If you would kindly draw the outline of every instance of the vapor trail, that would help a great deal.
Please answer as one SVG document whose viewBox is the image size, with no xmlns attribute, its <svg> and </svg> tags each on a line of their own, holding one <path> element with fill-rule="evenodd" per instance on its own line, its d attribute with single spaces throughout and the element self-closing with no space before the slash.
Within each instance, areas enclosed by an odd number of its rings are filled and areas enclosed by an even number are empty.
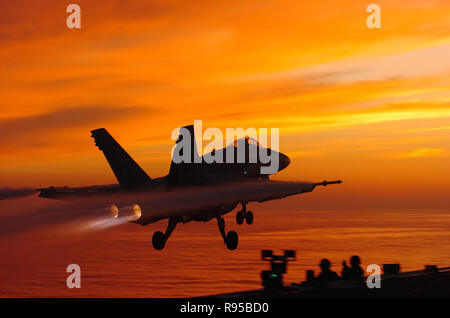
<svg viewBox="0 0 450 318">
<path fill-rule="evenodd" d="M 36 189 L 26 188 L 15 189 L 9 188 L 0 188 L 0 200 L 4 200 L 25 197 L 33 194 L 36 193 Z"/>
<path fill-rule="evenodd" d="M 75 202 L 51 202 L 50 206 L 40 207 L 27 205 L 22 207 L 22 211 L 5 214 L 0 214 L 0 237 L 28 231 L 50 228 L 57 229 L 57 233 L 81 235 L 85 232 L 103 230 L 126 223 L 132 219 L 125 217 L 114 218 L 109 209 L 112 204 L 117 205 L 120 211 L 124 208 L 137 203 L 142 210 L 143 216 L 160 219 L 174 215 L 183 215 L 187 212 L 199 212 L 206 208 L 212 208 L 228 204 L 234 204 L 251 201 L 262 202 L 269 199 L 281 198 L 287 195 L 312 191 L 314 184 L 303 182 L 244 182 L 218 186 L 200 187 L 170 191 L 146 192 L 131 193 L 127 192 L 117 195 L 101 195 L 84 199 L 80 198 Z M 21 191 L 22 195 L 29 194 L 25 191 Z M 18 189 L 13 192 L 17 196 Z"/>
</svg>

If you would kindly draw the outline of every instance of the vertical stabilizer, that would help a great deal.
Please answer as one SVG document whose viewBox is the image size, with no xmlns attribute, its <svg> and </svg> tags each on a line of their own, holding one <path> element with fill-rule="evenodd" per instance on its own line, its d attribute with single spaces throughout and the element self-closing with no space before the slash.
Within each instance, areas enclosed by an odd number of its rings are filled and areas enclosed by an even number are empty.
<svg viewBox="0 0 450 318">
<path fill-rule="evenodd" d="M 91 132 L 97 146 L 103 153 L 115 175 L 121 187 L 126 188 L 134 188 L 149 182 L 151 179 L 144 171 L 104 128 L 93 130 Z"/>
</svg>

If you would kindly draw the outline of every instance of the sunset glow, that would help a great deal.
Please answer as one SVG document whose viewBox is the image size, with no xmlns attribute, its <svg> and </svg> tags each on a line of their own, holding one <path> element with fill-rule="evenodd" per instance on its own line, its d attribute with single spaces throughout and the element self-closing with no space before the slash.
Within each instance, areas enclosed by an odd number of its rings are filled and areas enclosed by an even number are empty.
<svg viewBox="0 0 450 318">
<path fill-rule="evenodd" d="M 275 178 L 315 181 L 330 178 L 342 178 L 345 184 L 328 192 L 329 199 L 341 196 L 348 206 L 359 197 L 369 203 L 397 200 L 398 206 L 412 207 L 424 200 L 436 208 L 448 208 L 450 183 L 450 36 L 450 3 L 446 1 L 377 1 L 382 10 L 382 29 L 368 29 L 365 23 L 367 2 L 358 1 L 323 1 L 319 3 L 295 1 L 246 1 L 238 6 L 229 1 L 126 1 L 77 1 L 82 10 L 82 29 L 70 30 L 65 27 L 65 2 L 46 1 L 3 1 L 1 5 L 0 56 L 2 62 L 0 92 L 3 99 L 0 118 L 1 147 L 0 178 L 2 184 L 13 186 L 77 185 L 114 183 L 114 177 L 102 155 L 94 146 L 89 131 L 101 127 L 107 128 L 152 177 L 168 173 L 171 146 L 170 133 L 175 128 L 202 119 L 205 127 L 276 127 L 280 128 L 280 149 L 291 157 L 291 166 Z"/>
</svg>

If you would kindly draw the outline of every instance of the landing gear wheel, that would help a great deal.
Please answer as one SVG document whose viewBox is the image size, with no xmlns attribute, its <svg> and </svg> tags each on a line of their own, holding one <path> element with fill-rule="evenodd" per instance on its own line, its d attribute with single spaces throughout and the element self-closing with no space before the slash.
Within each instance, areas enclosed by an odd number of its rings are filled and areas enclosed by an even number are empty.
<svg viewBox="0 0 450 318">
<path fill-rule="evenodd" d="M 246 212 L 245 216 L 245 220 L 248 225 L 251 225 L 253 223 L 254 219 L 253 213 L 251 211 L 247 211 L 249 212 Z"/>
<path fill-rule="evenodd" d="M 236 214 L 236 221 L 238 225 L 239 225 L 243 224 L 244 220 L 244 215 L 243 211 L 238 211 Z"/>
<path fill-rule="evenodd" d="M 235 231 L 231 231 L 227 234 L 225 242 L 229 250 L 234 250 L 237 248 L 238 242 L 238 235 Z"/>
<path fill-rule="evenodd" d="M 153 247 L 157 250 L 161 250 L 165 247 L 166 239 L 164 233 L 160 232 L 162 231 L 158 231 L 153 234 L 152 241 Z"/>
</svg>

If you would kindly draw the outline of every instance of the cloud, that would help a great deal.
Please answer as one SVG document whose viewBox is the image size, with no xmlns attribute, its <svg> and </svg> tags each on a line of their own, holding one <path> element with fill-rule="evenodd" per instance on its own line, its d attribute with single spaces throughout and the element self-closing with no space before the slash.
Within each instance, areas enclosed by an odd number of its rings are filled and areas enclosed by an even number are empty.
<svg viewBox="0 0 450 318">
<path fill-rule="evenodd" d="M 53 0 L 42 0 L 38 2 L 27 0 L 18 0 L 13 2 L 7 1 L 1 1 L 0 20 L 4 27 L 0 29 L 0 45 L 4 42 L 21 42 L 25 40 L 48 39 L 53 40 L 58 37 L 62 37 L 67 36 L 67 29 L 65 25 L 65 18 L 69 15 L 66 11 L 67 3 L 57 3 Z M 177 4 L 160 1 L 149 1 L 129 0 L 125 6 L 122 1 L 116 0 L 112 0 L 107 2 L 87 0 L 80 0 L 76 3 L 81 6 L 82 22 L 82 32 L 86 28 L 92 27 L 102 31 L 109 28 L 122 29 L 126 26 L 133 28 L 137 23 L 142 27 L 143 23 L 151 24 L 150 21 L 167 16 L 176 10 Z M 84 31 L 83 34 L 89 34 Z M 116 27 L 120 24 L 120 28 Z"/>
<path fill-rule="evenodd" d="M 366 125 L 390 122 L 413 120 L 418 120 L 446 118 L 450 117 L 450 109 L 447 103 L 436 103 L 406 104 L 394 103 L 366 110 L 347 110 L 324 113 L 293 116 L 287 116 L 278 118 L 274 117 L 260 120 L 264 125 L 271 125 L 275 122 L 282 127 L 284 132 L 293 132 L 335 129 L 343 128 L 356 125 Z"/>
<path fill-rule="evenodd" d="M 290 158 L 317 158 L 323 156 L 326 152 L 326 150 L 303 150 L 299 151 L 294 151 L 286 153 L 288 154 Z"/>
<path fill-rule="evenodd" d="M 450 44 L 444 44 L 391 55 L 361 59 L 342 60 L 334 62 L 321 64 L 313 66 L 270 73 L 244 75 L 234 79 L 238 81 L 255 81 L 297 79 L 301 80 L 305 78 L 311 83 L 320 84 L 347 84 L 359 82 L 376 81 L 380 81 L 403 78 L 412 78 L 430 76 L 441 73 L 447 73 L 450 69 L 450 59 L 446 58 L 450 55 Z"/>
<path fill-rule="evenodd" d="M 445 156 L 446 154 L 446 150 L 442 148 L 420 148 L 402 155 L 401 157 L 404 158 L 411 158 L 424 157 L 428 157 Z"/>
<path fill-rule="evenodd" d="M 11 144 L 11 142 L 17 139 L 21 139 L 30 137 L 34 137 L 38 134 L 65 130 L 73 128 L 91 126 L 87 129 L 99 128 L 98 125 L 102 125 L 113 120 L 119 120 L 140 115 L 150 111 L 150 108 L 140 106 L 122 107 L 92 106 L 78 106 L 55 110 L 45 113 L 35 115 L 11 118 L 0 120 L 0 134 L 2 137 L 0 144 L 6 143 Z"/>
</svg>

